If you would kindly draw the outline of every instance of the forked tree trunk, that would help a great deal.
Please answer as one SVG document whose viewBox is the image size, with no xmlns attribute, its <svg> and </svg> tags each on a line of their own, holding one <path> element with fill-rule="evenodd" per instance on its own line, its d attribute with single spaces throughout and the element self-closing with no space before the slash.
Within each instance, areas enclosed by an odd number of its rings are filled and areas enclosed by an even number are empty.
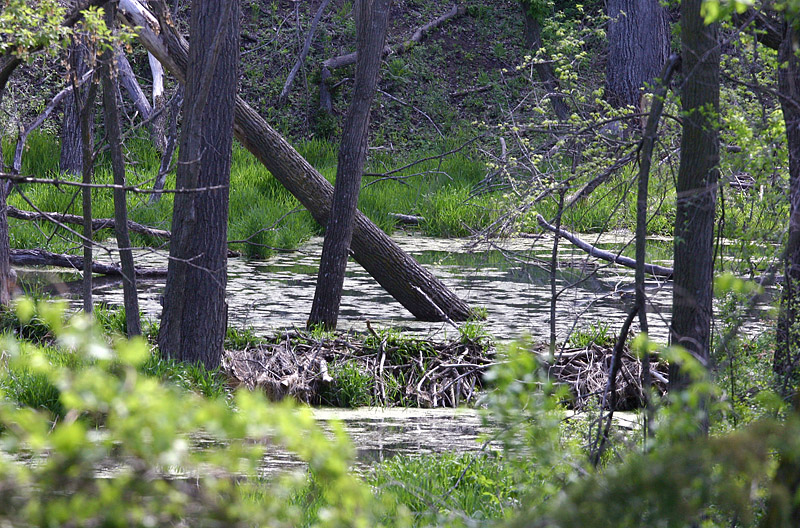
<svg viewBox="0 0 800 528">
<path fill-rule="evenodd" d="M 350 244 L 352 239 L 353 225 L 367 150 L 370 109 L 374 96 L 381 64 L 381 58 L 386 36 L 391 0 L 358 0 L 356 13 L 357 37 L 357 60 L 353 98 L 345 121 L 338 159 L 337 174 L 330 216 L 327 224 L 314 299 L 308 322 L 308 327 L 319 326 L 328 329 L 336 329 Z"/>
<path fill-rule="evenodd" d="M 609 51 L 606 71 L 607 99 L 612 106 L 619 107 L 631 106 L 641 111 L 640 100 L 645 84 L 651 84 L 659 75 L 669 53 L 669 29 L 666 8 L 662 6 L 658 0 L 608 0 L 607 5 L 609 20 L 608 31 Z"/>
<path fill-rule="evenodd" d="M 163 356 L 187 362 L 201 362 L 209 369 L 219 367 L 227 324 L 227 306 L 225 300 L 227 273 L 227 237 L 228 205 L 235 97 L 237 84 L 239 37 L 239 1 L 195 0 L 192 5 L 191 24 L 192 45 L 190 49 L 185 90 L 184 115 L 175 188 L 189 192 L 175 194 L 169 264 L 159 338 L 159 347 Z M 206 187 L 217 187 L 212 190 L 192 191 Z"/>
<path fill-rule="evenodd" d="M 122 138 L 117 97 L 117 77 L 114 65 L 114 54 L 112 50 L 107 50 L 103 53 L 101 66 L 103 87 L 103 100 L 105 129 L 110 151 L 114 184 L 118 186 L 114 190 L 115 232 L 123 273 L 123 301 L 125 310 L 127 333 L 129 337 L 140 335 L 141 331 L 135 269 L 127 223 L 127 208 L 125 186 L 126 180 L 124 158 L 122 150 Z M 106 7 L 105 21 L 109 28 L 114 27 L 116 5 L 110 2 Z"/>
<path fill-rule="evenodd" d="M 708 364 L 710 356 L 710 325 L 712 313 L 712 299 L 714 227 L 719 156 L 719 140 L 717 116 L 719 111 L 719 73 L 720 55 L 716 25 L 705 25 L 701 11 L 702 0 L 683 0 L 681 4 L 682 66 L 684 77 L 681 96 L 683 108 L 683 132 L 681 142 L 681 155 L 677 184 L 677 199 L 674 238 L 674 286 L 671 327 L 671 344 L 682 346 L 702 364 Z M 674 363 L 670 367 L 669 390 L 684 389 L 690 380 Z"/>
<path fill-rule="evenodd" d="M 351 250 L 356 260 L 397 300 L 420 320 L 441 321 L 447 318 L 457 321 L 467 320 L 472 314 L 468 305 L 449 290 L 446 286 L 401 249 L 395 242 L 364 215 L 356 212 Z M 234 128 L 235 135 L 245 148 L 255 155 L 281 184 L 291 192 L 322 226 L 327 224 L 334 187 L 301 156 L 245 102 L 237 97 Z M 138 31 L 140 41 L 182 82 L 185 78 L 188 44 L 170 26 L 162 25 L 158 34 L 149 27 L 158 27 L 158 21 L 133 0 L 121 0 L 120 7 L 126 12 L 122 19 L 128 24 L 141 27 Z"/>
</svg>

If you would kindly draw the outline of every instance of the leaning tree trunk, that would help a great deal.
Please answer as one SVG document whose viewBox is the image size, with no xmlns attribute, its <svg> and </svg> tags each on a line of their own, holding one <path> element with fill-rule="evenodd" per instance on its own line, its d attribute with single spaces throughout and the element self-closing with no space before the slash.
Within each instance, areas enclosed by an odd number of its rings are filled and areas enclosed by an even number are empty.
<svg viewBox="0 0 800 528">
<path fill-rule="evenodd" d="M 719 69 L 720 57 L 716 25 L 705 25 L 700 11 L 703 0 L 683 0 L 681 5 L 682 69 L 684 76 L 681 96 L 683 108 L 683 132 L 681 142 L 681 155 L 677 184 L 677 198 L 674 237 L 674 286 L 671 328 L 671 344 L 682 346 L 705 366 L 710 357 L 710 325 L 712 313 L 713 254 L 716 187 L 718 181 L 719 139 L 717 117 L 719 110 Z M 674 363 L 670 368 L 669 390 L 686 388 L 690 380 Z"/>
<path fill-rule="evenodd" d="M 788 147 L 790 187 L 789 195 L 790 207 L 788 234 L 784 256 L 785 275 L 781 298 L 781 308 L 777 329 L 777 344 L 774 356 L 773 369 L 778 378 L 779 383 L 778 390 L 785 398 L 797 389 L 800 378 L 800 60 L 795 53 L 800 42 L 800 36 L 791 24 L 786 23 L 784 37 L 779 49 L 779 61 L 778 84 L 781 95 L 780 101 L 785 121 Z"/>
<path fill-rule="evenodd" d="M 219 367 L 227 324 L 226 288 L 228 204 L 238 57 L 239 18 L 238 1 L 195 0 L 192 5 L 191 24 L 191 42 L 185 90 L 184 114 L 176 185 L 177 193 L 174 202 L 170 256 L 159 339 L 161 354 L 166 357 L 188 362 L 201 362 L 209 369 Z"/>
<path fill-rule="evenodd" d="M 362 213 L 356 212 L 351 249 L 355 259 L 389 293 L 420 320 L 441 321 L 447 318 L 457 321 L 467 320 L 472 314 L 468 305 L 454 294 L 440 281 L 405 252 Z M 234 131 L 237 138 L 272 174 L 288 190 L 293 194 L 321 225 L 327 225 L 334 187 L 250 107 L 240 98 L 236 99 Z M 182 82 L 185 78 L 188 44 L 170 25 L 162 24 L 158 34 L 150 27 L 159 27 L 158 21 L 135 0 L 122 0 L 119 5 L 124 13 L 123 20 L 130 25 L 137 26 L 140 41 Z M 151 1 L 149 5 L 164 8 L 161 2 Z"/>
<path fill-rule="evenodd" d="M 140 335 L 141 331 L 135 269 L 128 228 L 125 183 L 126 178 L 124 160 L 122 149 L 122 138 L 117 97 L 117 76 L 114 64 L 114 54 L 112 50 L 106 50 L 103 54 L 101 63 L 103 87 L 103 98 L 105 130 L 110 151 L 114 184 L 115 233 L 123 272 L 123 301 L 125 309 L 127 333 L 129 337 Z M 106 7 L 106 24 L 110 28 L 114 27 L 116 5 L 110 2 Z"/>
<path fill-rule="evenodd" d="M 61 148 L 59 166 L 61 172 L 78 175 L 82 173 L 83 163 L 82 134 L 80 124 L 80 110 L 84 104 L 88 88 L 78 89 L 77 82 L 88 69 L 85 58 L 87 51 L 85 44 L 74 39 L 68 50 L 69 80 L 76 88 L 66 99 L 64 103 L 64 110 L 61 133 Z"/>
<path fill-rule="evenodd" d="M 640 99 L 646 84 L 651 84 L 659 75 L 669 53 L 670 37 L 666 8 L 662 6 L 658 0 L 608 0 L 607 5 L 609 19 L 608 32 L 609 47 L 606 74 L 606 98 L 613 107 L 631 106 L 640 110 Z"/>
<path fill-rule="evenodd" d="M 336 329 L 344 280 L 362 176 L 363 166 L 366 158 L 370 110 L 377 83 L 386 36 L 391 0 L 358 0 L 356 15 L 357 35 L 357 60 L 353 98 L 345 122 L 339 151 L 337 173 L 330 215 L 326 230 L 314 299 L 308 323 L 309 327 L 318 326 L 328 329 Z"/>
</svg>

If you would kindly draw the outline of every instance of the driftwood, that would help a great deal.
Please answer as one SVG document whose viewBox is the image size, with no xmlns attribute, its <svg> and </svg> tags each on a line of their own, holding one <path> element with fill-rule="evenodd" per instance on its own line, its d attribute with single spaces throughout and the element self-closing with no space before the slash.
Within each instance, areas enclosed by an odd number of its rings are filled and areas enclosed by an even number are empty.
<svg viewBox="0 0 800 528">
<path fill-rule="evenodd" d="M 473 316 L 468 304 L 450 291 L 443 283 L 406 253 L 387 235 L 359 211 L 356 216 L 351 247 L 355 260 L 392 296 L 420 320 L 443 321 L 442 312 L 452 320 L 463 321 Z M 237 96 L 234 126 L 235 136 L 312 215 L 323 226 L 327 224 L 334 187 L 251 107 Z M 136 27 L 139 40 L 152 53 L 180 80 L 184 82 L 188 58 L 188 43 L 169 23 L 162 24 L 136 0 L 121 0 L 118 14 L 126 24 Z M 151 0 L 150 5 L 162 10 L 166 9 L 162 2 Z"/>
<path fill-rule="evenodd" d="M 22 210 L 9 206 L 7 211 L 8 217 L 19 219 L 32 221 L 39 220 L 55 221 L 68 224 L 82 225 L 83 221 L 83 217 L 78 215 L 50 212 L 42 213 Z M 169 239 L 171 235 L 169 231 L 149 227 L 130 220 L 128 220 L 128 230 L 144 235 L 164 239 Z M 115 229 L 116 224 L 114 218 L 98 218 L 92 220 L 92 230 L 97 231 L 103 229 Z"/>
<path fill-rule="evenodd" d="M 459 340 L 443 343 L 420 340 L 395 341 L 391 337 L 373 332 L 370 337 L 341 335 L 335 337 L 318 339 L 306 333 L 288 332 L 273 339 L 271 343 L 240 351 L 226 351 L 222 359 L 222 370 L 227 374 L 232 385 L 264 390 L 271 399 L 278 400 L 288 396 L 306 403 L 330 405 L 338 403 L 337 371 L 354 369 L 369 380 L 368 394 L 359 396 L 384 405 L 414 405 L 426 407 L 452 407 L 476 401 L 478 392 L 482 385 L 482 375 L 493 363 L 493 348 L 484 340 Z"/>
<path fill-rule="evenodd" d="M 67 268 L 75 270 L 83 270 L 83 257 L 75 255 L 58 254 L 39 249 L 12 249 L 10 260 L 13 265 L 20 266 L 50 266 Z M 122 270 L 119 266 L 99 263 L 92 261 L 92 272 L 103 275 L 122 276 Z M 137 267 L 135 270 L 137 276 L 146 277 L 165 277 L 168 270 L 164 269 L 141 268 Z"/>
<path fill-rule="evenodd" d="M 566 239 L 581 249 L 585 251 L 591 256 L 627 267 L 635 269 L 636 265 L 635 259 L 627 257 L 608 251 L 597 248 L 586 242 L 575 235 L 565 230 L 557 228 L 545 220 L 541 215 L 537 215 L 538 223 L 544 228 Z M 645 264 L 645 273 L 655 276 L 667 278 L 671 278 L 673 274 L 673 269 L 668 267 L 651 264 Z"/>
<path fill-rule="evenodd" d="M 429 33 L 451 19 L 455 19 L 466 14 L 466 7 L 462 6 L 453 6 L 449 11 L 436 19 L 418 28 L 414 33 L 411 38 L 400 44 L 399 46 L 393 47 L 386 45 L 383 51 L 383 56 L 392 55 L 399 55 L 408 51 L 423 40 Z M 330 93 L 327 86 L 327 80 L 331 75 L 331 70 L 335 69 L 356 63 L 357 52 L 354 52 L 326 59 L 322 64 L 321 71 L 320 94 L 320 105 L 323 111 L 332 112 Z"/>
</svg>

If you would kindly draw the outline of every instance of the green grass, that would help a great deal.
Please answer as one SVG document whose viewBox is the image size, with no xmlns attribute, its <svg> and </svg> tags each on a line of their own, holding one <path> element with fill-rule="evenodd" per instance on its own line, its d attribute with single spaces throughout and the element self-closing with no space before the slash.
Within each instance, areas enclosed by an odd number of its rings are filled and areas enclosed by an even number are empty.
<svg viewBox="0 0 800 528">
<path fill-rule="evenodd" d="M 470 199 L 469 190 L 485 173 L 484 165 L 474 157 L 458 153 L 439 160 L 430 160 L 393 175 L 393 179 L 376 182 L 376 178 L 366 177 L 359 204 L 362 211 L 381 227 L 390 232 L 395 228 L 389 213 L 417 214 L 426 217 L 420 230 L 432 236 L 461 236 L 481 228 L 497 216 L 495 198 L 490 196 Z M 265 257 L 278 250 L 295 248 L 310 237 L 323 232 L 311 216 L 254 157 L 237 144 L 233 153 L 229 213 L 229 240 L 238 241 L 232 247 L 251 257 Z M 10 219 L 12 248 L 45 248 L 59 252 L 77 251 L 79 245 L 77 236 L 45 222 L 35 223 Z M 41 210 L 81 214 L 81 199 L 76 186 L 24 184 L 17 188 Z M 57 178 L 59 145 L 56 137 L 40 134 L 32 134 L 21 172 L 44 178 Z M 129 183 L 148 190 L 158 169 L 159 159 L 146 138 L 132 138 L 127 141 Z M 149 194 L 129 193 L 129 215 L 132 220 L 155 227 L 170 229 L 173 195 L 165 194 L 155 206 L 148 203 Z M 318 138 L 298 143 L 297 150 L 330 181 L 335 180 L 338 146 Z M 414 160 L 430 156 L 431 151 L 421 151 L 402 156 L 391 156 L 377 152 L 369 162 L 369 171 L 382 172 L 403 166 Z M 113 198 L 110 189 L 93 190 L 93 217 L 113 217 Z M 108 160 L 100 155 L 95 172 L 95 183 L 112 183 Z M 132 233 L 133 244 L 159 247 L 163 241 Z M 20 193 L 12 193 L 8 203 L 19 208 L 32 209 Z M 95 234 L 96 239 L 112 237 L 110 230 Z M 168 178 L 166 189 L 174 188 L 174 175 Z M 80 231 L 80 226 L 72 225 L 71 230 Z"/>
<path fill-rule="evenodd" d="M 394 505 L 394 512 L 399 507 L 406 507 L 413 513 L 416 526 L 467 526 L 476 525 L 503 518 L 504 513 L 520 499 L 520 487 L 515 477 L 515 473 L 505 462 L 502 456 L 494 453 L 478 454 L 448 454 L 413 457 L 399 456 L 382 463 L 366 479 L 387 502 Z M 391 527 L 393 514 L 391 510 L 385 521 Z"/>
</svg>

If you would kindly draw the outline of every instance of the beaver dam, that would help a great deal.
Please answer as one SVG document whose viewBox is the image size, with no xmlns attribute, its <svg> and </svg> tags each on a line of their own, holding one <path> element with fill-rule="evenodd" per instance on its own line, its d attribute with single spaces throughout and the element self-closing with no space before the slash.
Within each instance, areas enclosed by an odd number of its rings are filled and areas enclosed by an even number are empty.
<svg viewBox="0 0 800 528">
<path fill-rule="evenodd" d="M 483 335 L 472 337 L 462 334 L 458 339 L 442 342 L 406 337 L 390 332 L 377 333 L 369 327 L 369 333 L 318 336 L 303 332 L 285 332 L 262 344 L 237 351 L 227 351 L 223 359 L 223 369 L 231 385 L 263 390 L 272 399 L 279 400 L 288 396 L 309 404 L 342 407 L 374 406 L 453 407 L 477 402 L 482 389 L 487 388 L 484 376 L 489 368 L 503 360 L 488 337 Z M 579 410 L 592 401 L 602 401 L 611 365 L 613 349 L 592 343 L 586 347 L 566 349 L 549 361 L 542 350 L 535 350 L 553 381 L 568 385 L 572 396 L 569 406 Z M 626 349 L 621 356 L 621 365 L 616 386 L 616 411 L 638 408 L 644 400 L 643 394 L 641 362 Z M 667 388 L 667 366 L 654 362 L 650 367 L 654 390 L 663 393 Z"/>
</svg>

